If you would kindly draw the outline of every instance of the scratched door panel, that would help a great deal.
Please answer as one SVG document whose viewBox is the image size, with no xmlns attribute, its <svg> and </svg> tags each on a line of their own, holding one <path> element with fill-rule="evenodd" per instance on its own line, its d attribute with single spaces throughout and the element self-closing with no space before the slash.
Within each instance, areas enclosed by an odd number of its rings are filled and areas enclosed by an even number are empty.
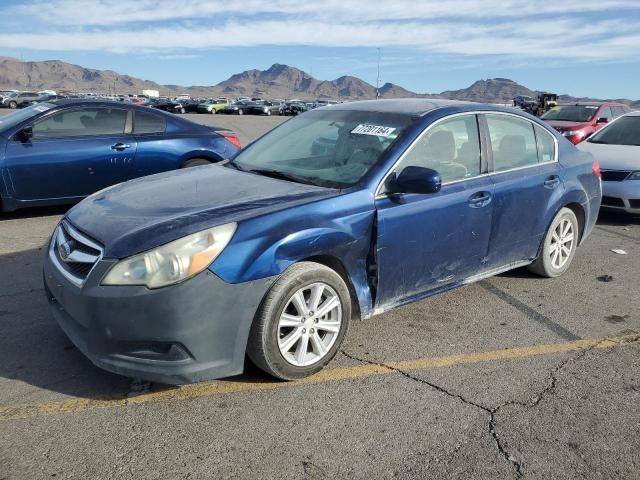
<svg viewBox="0 0 640 480">
<path fill-rule="evenodd" d="M 405 299 L 417 296 L 440 288 L 482 271 L 485 267 L 492 220 L 492 203 L 490 199 L 494 186 L 488 177 L 479 178 L 444 186 L 440 192 L 426 195 L 412 194 L 378 199 L 376 203 L 378 219 L 377 254 L 379 277 L 377 308 L 383 308 L 400 303 Z M 473 204 L 473 197 L 483 192 L 490 198 L 482 206 Z"/>
</svg>

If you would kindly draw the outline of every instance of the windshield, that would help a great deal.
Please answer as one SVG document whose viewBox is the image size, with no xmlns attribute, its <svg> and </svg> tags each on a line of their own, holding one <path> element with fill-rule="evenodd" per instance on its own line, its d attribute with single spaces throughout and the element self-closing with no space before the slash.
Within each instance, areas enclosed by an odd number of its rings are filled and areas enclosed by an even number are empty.
<svg viewBox="0 0 640 480">
<path fill-rule="evenodd" d="M 640 116 L 624 116 L 615 121 L 608 126 L 602 129 L 589 138 L 588 142 L 592 143 L 621 145 L 629 145 L 640 146 Z"/>
<path fill-rule="evenodd" d="M 6 115 L 0 117 L 0 131 L 11 128 L 32 117 L 53 108 L 55 105 L 48 103 L 39 103 L 39 104 L 30 106 L 10 114 Z"/>
<path fill-rule="evenodd" d="M 546 120 L 568 121 L 575 122 L 587 122 L 592 120 L 599 106 L 591 105 L 562 105 L 554 107 L 542 116 L 541 119 Z"/>
<path fill-rule="evenodd" d="M 335 188 L 342 188 L 354 185 L 362 178 L 389 148 L 414 122 L 416 118 L 407 115 L 371 112 L 328 110 L 311 111 L 288 121 L 263 137 L 237 155 L 230 165 L 240 169 L 305 183 Z"/>
</svg>

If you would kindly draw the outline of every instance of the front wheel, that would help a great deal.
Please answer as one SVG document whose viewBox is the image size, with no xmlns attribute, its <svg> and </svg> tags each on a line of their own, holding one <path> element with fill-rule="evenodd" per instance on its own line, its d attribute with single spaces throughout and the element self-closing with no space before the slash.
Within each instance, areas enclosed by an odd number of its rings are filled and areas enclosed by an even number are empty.
<svg viewBox="0 0 640 480">
<path fill-rule="evenodd" d="M 544 238 L 544 242 L 540 256 L 528 267 L 530 271 L 544 277 L 551 278 L 562 275 L 569 267 L 572 261 L 576 251 L 579 239 L 579 226 L 577 218 L 574 212 L 570 209 L 565 207 L 560 210 L 554 218 Z"/>
<path fill-rule="evenodd" d="M 17 102 L 13 101 L 11 101 L 10 103 L 9 101 L 8 107 L 11 109 L 17 109 Z"/>
<path fill-rule="evenodd" d="M 248 355 L 255 365 L 264 371 L 280 379 L 289 380 L 304 378 L 321 370 L 337 353 L 346 334 L 351 314 L 351 303 L 349 291 L 345 283 L 337 273 L 324 265 L 311 262 L 301 262 L 292 266 L 276 281 L 267 294 L 257 314 L 251 329 L 247 350 Z"/>
<path fill-rule="evenodd" d="M 244 114 L 243 110 L 239 109 L 238 111 L 238 115 L 242 115 Z"/>
</svg>

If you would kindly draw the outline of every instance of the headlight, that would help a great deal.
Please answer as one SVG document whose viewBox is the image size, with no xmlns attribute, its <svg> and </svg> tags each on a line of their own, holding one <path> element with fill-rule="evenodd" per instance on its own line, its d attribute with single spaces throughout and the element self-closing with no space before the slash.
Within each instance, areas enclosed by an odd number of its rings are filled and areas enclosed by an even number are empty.
<svg viewBox="0 0 640 480">
<path fill-rule="evenodd" d="M 583 136 L 585 132 L 581 131 L 564 131 L 563 133 L 562 131 L 562 136 L 566 137 L 577 136 Z"/>
<path fill-rule="evenodd" d="M 237 223 L 230 223 L 190 235 L 154 249 L 122 260 L 113 266 L 102 281 L 102 285 L 144 285 L 150 288 L 157 288 L 177 283 L 198 274 L 209 266 L 228 244 L 236 229 Z"/>
<path fill-rule="evenodd" d="M 635 171 L 631 173 L 631 174 L 628 178 L 628 180 L 640 180 L 640 171 Z"/>
</svg>

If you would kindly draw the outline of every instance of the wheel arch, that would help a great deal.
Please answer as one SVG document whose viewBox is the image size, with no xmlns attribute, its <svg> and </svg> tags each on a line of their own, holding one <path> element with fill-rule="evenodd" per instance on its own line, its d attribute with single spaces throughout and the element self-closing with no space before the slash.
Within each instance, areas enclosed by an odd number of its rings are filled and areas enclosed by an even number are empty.
<svg viewBox="0 0 640 480">
<path fill-rule="evenodd" d="M 211 161 L 211 163 L 217 163 L 223 160 L 223 158 L 217 154 L 211 151 L 201 150 L 194 150 L 196 151 L 191 151 L 183 155 L 180 160 L 180 168 L 183 168 L 186 162 L 190 160 L 197 159 L 203 159 Z"/>
</svg>

